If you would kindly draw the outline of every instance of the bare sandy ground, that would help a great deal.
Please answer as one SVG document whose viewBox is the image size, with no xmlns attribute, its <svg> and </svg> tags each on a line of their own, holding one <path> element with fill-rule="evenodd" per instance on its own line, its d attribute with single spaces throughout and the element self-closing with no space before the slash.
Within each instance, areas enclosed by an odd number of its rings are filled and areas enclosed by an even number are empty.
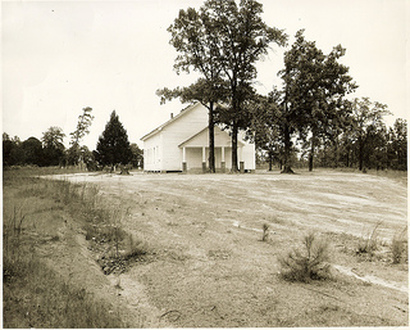
<svg viewBox="0 0 410 330">
<path fill-rule="evenodd" d="M 390 240 L 407 226 L 407 186 L 401 182 L 378 176 L 332 171 L 316 171 L 312 173 L 304 172 L 298 175 L 285 175 L 264 173 L 239 175 L 222 174 L 204 175 L 134 173 L 130 176 L 85 174 L 53 177 L 75 182 L 98 185 L 104 201 L 114 206 L 129 209 L 129 216 L 121 222 L 122 227 L 148 243 L 154 256 L 151 261 L 134 266 L 129 272 L 116 276 L 110 274 L 111 285 L 122 288 L 118 293 L 125 304 L 144 309 L 146 326 L 206 327 L 305 326 L 357 326 L 408 325 L 408 264 L 392 265 L 389 258 Z M 300 245 L 301 237 L 312 231 L 329 241 L 332 247 L 334 269 L 344 280 L 313 286 L 286 283 L 278 278 L 279 269 L 277 257 L 291 248 Z M 359 237 L 368 237 L 378 223 L 377 237 L 380 245 L 381 260 L 360 260 L 355 254 Z M 261 242 L 263 224 L 269 224 L 270 237 L 268 242 Z"/>
<path fill-rule="evenodd" d="M 211 207 L 216 215 L 228 211 L 229 217 L 214 217 L 215 221 L 225 222 L 244 228 L 261 230 L 261 223 L 276 218 L 292 223 L 301 230 L 308 228 L 316 228 L 321 231 L 336 231 L 366 237 L 377 223 L 382 222 L 379 237 L 388 240 L 407 225 L 407 187 L 391 179 L 369 175 L 328 171 L 321 171 L 312 173 L 305 172 L 301 175 L 261 174 L 257 175 L 215 175 L 151 174 L 135 173 L 131 176 L 82 174 L 58 177 L 81 183 L 97 183 L 103 193 L 109 195 L 126 194 L 137 194 L 140 199 L 149 197 L 155 199 L 163 195 L 176 200 L 183 198 L 185 203 L 198 207 L 198 213 Z M 245 219 L 242 215 L 250 216 L 254 219 Z"/>
</svg>

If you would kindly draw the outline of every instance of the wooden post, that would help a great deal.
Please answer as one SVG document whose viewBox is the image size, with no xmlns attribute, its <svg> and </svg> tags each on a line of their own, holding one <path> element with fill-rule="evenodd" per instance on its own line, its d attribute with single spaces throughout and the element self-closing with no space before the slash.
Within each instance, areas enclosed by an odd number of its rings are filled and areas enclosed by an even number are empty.
<svg viewBox="0 0 410 330">
<path fill-rule="evenodd" d="M 245 168 L 244 167 L 244 161 L 240 161 L 240 172 L 243 173 L 244 173 Z"/>
<path fill-rule="evenodd" d="M 182 170 L 183 172 L 187 172 L 186 154 L 186 147 L 183 147 L 182 150 Z"/>
<path fill-rule="evenodd" d="M 225 161 L 225 148 L 223 145 L 221 148 L 221 169 L 223 174 L 225 171 L 226 164 Z"/>
<path fill-rule="evenodd" d="M 244 173 L 244 168 L 243 153 L 243 147 L 240 147 L 239 150 L 239 156 L 240 172 L 243 173 Z"/>
<path fill-rule="evenodd" d="M 206 171 L 206 148 L 204 145 L 202 148 L 202 172 L 205 173 Z"/>
</svg>

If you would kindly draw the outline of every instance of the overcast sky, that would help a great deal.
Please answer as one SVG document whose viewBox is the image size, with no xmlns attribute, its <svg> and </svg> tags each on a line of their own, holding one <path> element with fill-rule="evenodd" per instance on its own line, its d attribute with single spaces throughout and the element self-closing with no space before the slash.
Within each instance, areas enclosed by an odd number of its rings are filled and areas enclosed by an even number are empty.
<svg viewBox="0 0 410 330">
<path fill-rule="evenodd" d="M 140 137 L 168 119 L 171 113 L 177 113 L 185 106 L 176 101 L 161 106 L 155 92 L 158 88 L 188 85 L 196 80 L 196 76 L 183 74 L 179 76 L 172 70 L 176 53 L 169 43 L 170 35 L 166 30 L 177 16 L 179 9 L 202 6 L 203 1 L 173 0 L 136 0 L 127 2 L 71 1 L 38 2 L 34 1 L 2 1 L 2 91 L 3 131 L 24 140 L 31 136 L 39 138 L 51 126 L 60 126 L 67 136 L 75 129 L 78 117 L 84 107 L 92 106 L 95 118 L 89 135 L 83 141 L 91 149 L 95 149 L 98 137 L 103 131 L 111 112 L 115 109 L 128 133 L 129 140 L 143 146 Z M 386 119 L 390 125 L 397 117 L 407 118 L 408 99 L 406 95 L 409 65 L 406 61 L 406 46 L 409 51 L 406 20 L 409 16 L 409 0 L 262 0 L 264 7 L 263 19 L 270 25 L 284 30 L 289 34 L 291 44 L 297 30 L 304 28 L 307 40 L 314 40 L 325 53 L 330 52 L 333 46 L 340 44 L 348 50 L 341 62 L 350 67 L 350 73 L 359 86 L 355 96 L 359 97 L 366 96 L 387 105 L 396 116 Z M 273 45 L 269 54 L 258 66 L 257 90 L 266 95 L 274 84 L 280 84 L 277 74 L 283 64 L 283 50 Z"/>
</svg>

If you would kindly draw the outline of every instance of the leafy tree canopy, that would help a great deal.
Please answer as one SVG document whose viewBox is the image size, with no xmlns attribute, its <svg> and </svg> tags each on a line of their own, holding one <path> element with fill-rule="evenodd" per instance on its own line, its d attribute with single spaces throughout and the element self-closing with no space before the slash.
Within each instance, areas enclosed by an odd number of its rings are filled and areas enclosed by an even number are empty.
<svg viewBox="0 0 410 330">
<path fill-rule="evenodd" d="M 329 130 L 341 124 L 341 114 L 344 110 L 344 96 L 358 88 L 348 74 L 349 68 L 337 62 L 346 52 L 339 44 L 327 55 L 317 48 L 315 42 L 306 40 L 303 34 L 305 30 L 299 30 L 296 34 L 295 41 L 291 47 L 285 54 L 284 60 L 285 68 L 278 73 L 283 80 L 282 100 L 281 113 L 282 128 L 285 144 L 285 172 L 290 172 L 289 153 L 291 149 L 291 135 L 298 132 L 301 140 L 305 141 L 309 135 L 311 148 L 309 165 L 310 171 L 313 166 L 313 156 L 319 139 L 329 135 Z"/>
<path fill-rule="evenodd" d="M 47 131 L 43 133 L 43 136 L 41 140 L 45 149 L 49 149 L 64 150 L 65 148 L 63 142 L 65 135 L 60 127 L 52 126 L 54 127 L 50 127 Z"/>
<path fill-rule="evenodd" d="M 43 133 L 42 141 L 43 147 L 43 151 L 44 159 L 43 166 L 49 166 L 62 165 L 64 158 L 64 152 L 65 148 L 63 142 L 65 135 L 60 127 L 50 127 L 47 131 Z"/>
</svg>

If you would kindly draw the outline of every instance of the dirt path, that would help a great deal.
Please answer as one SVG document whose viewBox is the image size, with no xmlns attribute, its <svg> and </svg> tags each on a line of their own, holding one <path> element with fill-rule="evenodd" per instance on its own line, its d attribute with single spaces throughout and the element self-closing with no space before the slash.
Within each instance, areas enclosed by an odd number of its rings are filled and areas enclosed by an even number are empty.
<svg viewBox="0 0 410 330">
<path fill-rule="evenodd" d="M 391 239 L 407 225 L 407 187 L 400 182 L 377 176 L 331 171 L 317 171 L 298 175 L 263 174 L 233 175 L 134 174 L 130 176 L 84 174 L 54 177 L 77 182 L 98 185 L 105 202 L 130 209 L 130 216 L 121 224 L 126 231 L 147 242 L 151 251 L 155 252 L 155 260 L 137 265 L 128 272 L 110 280 L 113 286 L 117 285 L 121 299 L 129 305 L 143 305 L 150 320 L 156 320 L 158 328 L 168 325 L 179 327 L 336 326 L 371 326 L 408 325 L 407 264 L 391 265 L 388 249 Z M 280 270 L 277 260 L 279 255 L 300 244 L 302 236 L 313 231 L 331 242 L 333 263 L 343 279 L 337 281 L 310 286 L 283 282 L 277 275 Z M 381 246 L 381 258 L 373 260 L 361 259 L 354 253 L 359 237 L 367 237 L 379 222 L 378 236 Z M 270 237 L 268 242 L 261 242 L 263 224 L 269 224 Z"/>
<path fill-rule="evenodd" d="M 401 283 L 396 282 L 386 281 L 376 276 L 368 275 L 363 275 L 359 274 L 352 269 L 343 266 L 337 265 L 333 265 L 333 267 L 339 271 L 344 274 L 358 279 L 365 282 L 372 284 L 384 286 L 384 287 L 389 288 L 400 291 L 404 293 L 408 293 L 408 289 L 409 290 L 407 286 Z"/>
</svg>

